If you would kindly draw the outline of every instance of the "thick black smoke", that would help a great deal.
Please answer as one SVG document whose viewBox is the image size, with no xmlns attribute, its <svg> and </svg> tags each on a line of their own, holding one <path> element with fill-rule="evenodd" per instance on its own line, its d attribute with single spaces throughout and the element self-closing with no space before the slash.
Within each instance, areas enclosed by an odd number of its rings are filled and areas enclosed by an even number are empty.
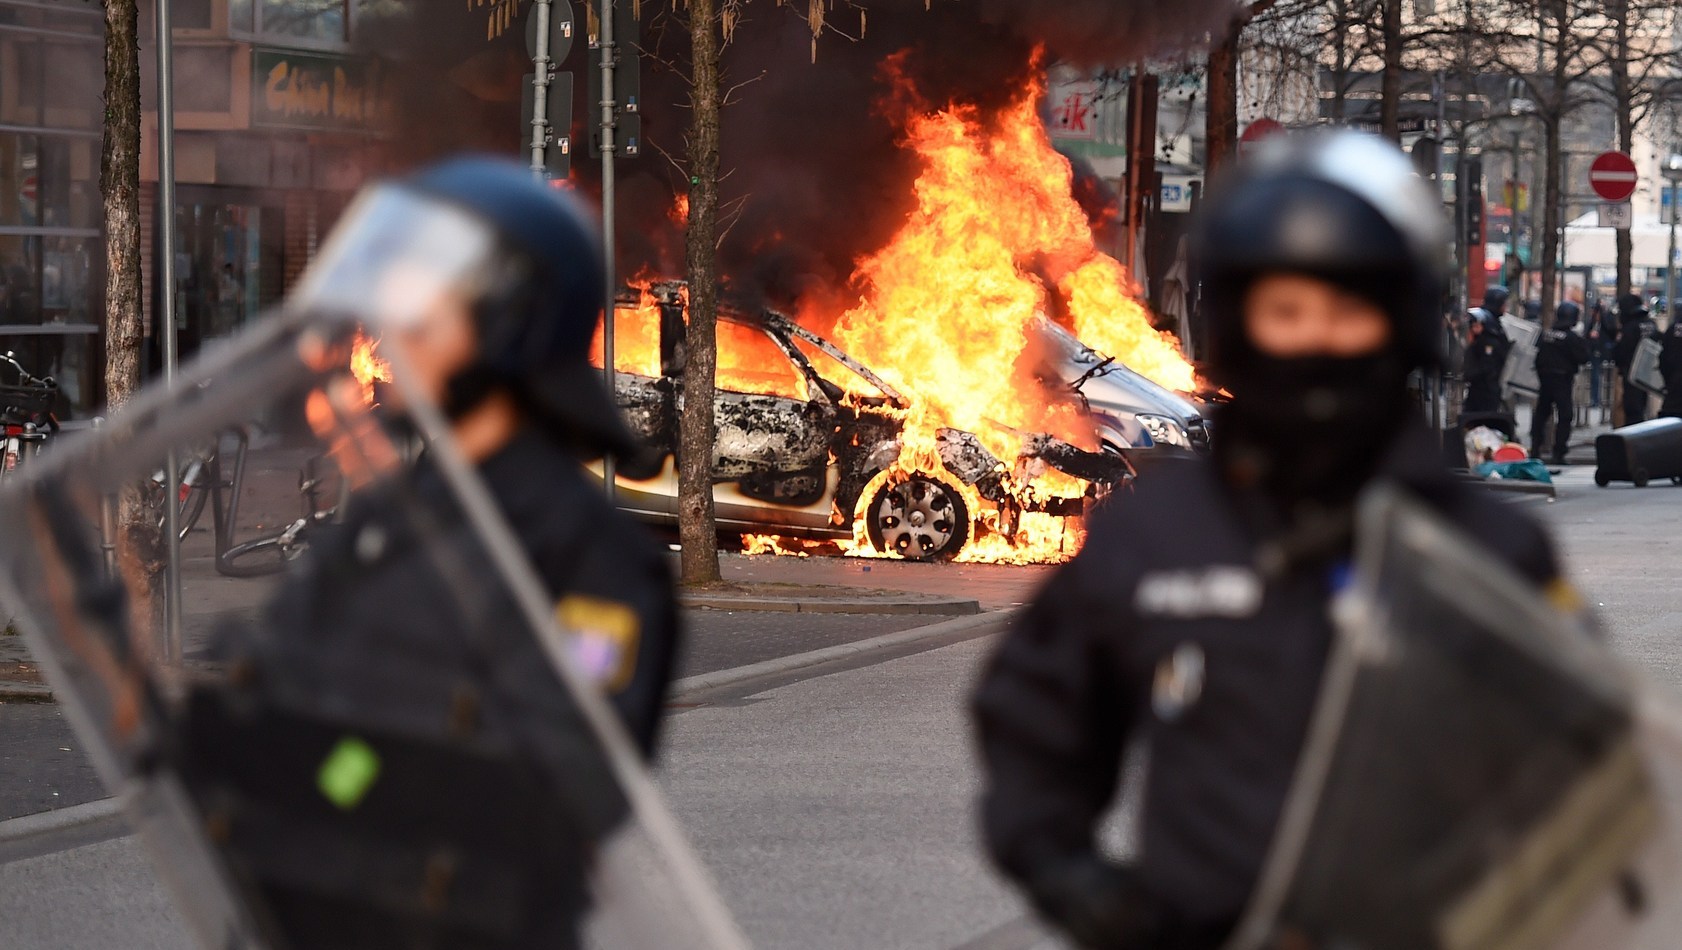
<svg viewBox="0 0 1682 950">
<path fill-rule="evenodd" d="M 1121 66 L 1200 45 L 1234 13 L 1232 0 L 876 0 L 864 11 L 833 7 L 814 62 L 805 4 L 754 0 L 725 52 L 725 87 L 735 87 L 723 118 L 722 195 L 728 229 L 720 250 L 732 291 L 786 305 L 813 293 L 842 290 L 858 259 L 886 242 L 909 212 L 917 163 L 898 141 L 907 109 L 961 104 L 988 114 L 1014 100 L 1050 60 Z M 488 44 L 468 26 L 445 25 L 461 18 L 459 0 L 421 0 L 404 8 L 414 16 L 404 28 L 387 30 L 381 44 L 398 97 L 396 162 L 416 161 L 465 146 L 514 153 L 519 143 L 518 78 L 526 67 L 517 27 L 499 44 Z M 668 212 L 688 181 L 667 155 L 681 162 L 687 122 L 686 24 L 664 4 L 643 0 L 643 156 L 620 163 L 618 202 L 623 272 L 682 273 L 682 236 Z M 587 64 L 579 4 L 580 37 L 566 66 L 576 74 L 574 178 L 588 191 L 598 189 L 597 170 L 583 147 Z M 919 100 L 913 103 L 889 81 L 892 62 Z"/>
</svg>

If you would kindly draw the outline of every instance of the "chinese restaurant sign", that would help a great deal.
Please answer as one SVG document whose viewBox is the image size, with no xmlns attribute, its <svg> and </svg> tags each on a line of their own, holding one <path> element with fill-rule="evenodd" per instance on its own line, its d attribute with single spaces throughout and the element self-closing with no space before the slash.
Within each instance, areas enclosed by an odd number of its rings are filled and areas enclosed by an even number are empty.
<svg viewBox="0 0 1682 950">
<path fill-rule="evenodd" d="M 253 50 L 251 125 L 265 127 L 348 130 L 370 128 L 378 110 L 378 93 L 374 70 L 367 62 L 347 57 L 260 48 Z"/>
</svg>

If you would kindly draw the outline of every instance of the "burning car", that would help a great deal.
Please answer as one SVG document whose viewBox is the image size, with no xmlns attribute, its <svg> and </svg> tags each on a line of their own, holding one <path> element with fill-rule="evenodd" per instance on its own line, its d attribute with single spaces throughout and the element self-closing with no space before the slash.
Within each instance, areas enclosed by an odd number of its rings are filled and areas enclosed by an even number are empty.
<svg viewBox="0 0 1682 950">
<path fill-rule="evenodd" d="M 949 560 L 986 535 L 1012 540 L 1029 514 L 1063 519 L 1081 516 L 1133 473 L 1124 451 L 1091 452 L 1049 434 L 1015 433 L 1020 453 L 1008 462 L 990 451 L 977 434 L 944 426 L 928 427 L 933 438 L 925 439 L 916 401 L 823 337 L 772 310 L 720 311 L 713 470 L 716 515 L 721 531 L 852 541 L 860 531 L 877 552 L 918 560 Z M 618 504 L 649 522 L 671 524 L 677 522 L 676 452 L 684 342 L 684 292 L 679 284 L 652 286 L 640 301 L 626 299 L 616 314 L 616 398 L 630 425 L 650 446 L 644 458 L 623 462 L 616 478 Z"/>
</svg>

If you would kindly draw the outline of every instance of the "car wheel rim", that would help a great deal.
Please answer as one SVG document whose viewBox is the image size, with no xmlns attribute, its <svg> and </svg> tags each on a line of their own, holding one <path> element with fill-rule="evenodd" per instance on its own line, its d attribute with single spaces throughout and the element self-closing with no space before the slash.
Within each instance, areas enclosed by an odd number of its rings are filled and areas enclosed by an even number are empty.
<svg viewBox="0 0 1682 950">
<path fill-rule="evenodd" d="M 931 557 L 942 551 L 952 540 L 958 528 L 954 499 L 946 487 L 934 481 L 918 478 L 895 486 L 883 494 L 876 515 L 885 548 L 903 557 L 915 559 Z"/>
</svg>

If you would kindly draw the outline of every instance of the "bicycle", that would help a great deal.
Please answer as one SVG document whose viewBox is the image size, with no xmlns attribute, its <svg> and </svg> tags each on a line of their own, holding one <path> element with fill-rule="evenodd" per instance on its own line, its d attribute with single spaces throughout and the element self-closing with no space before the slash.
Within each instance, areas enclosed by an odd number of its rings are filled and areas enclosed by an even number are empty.
<svg viewBox="0 0 1682 950">
<path fill-rule="evenodd" d="M 27 458 L 36 456 L 47 441 L 59 432 L 59 423 L 53 411 L 58 395 L 58 386 L 53 377 L 34 377 L 16 360 L 14 351 L 7 351 L 0 361 L 10 365 L 19 376 L 18 385 L 0 385 L 0 441 L 0 482 L 6 480 Z"/>
<path fill-rule="evenodd" d="M 338 506 L 320 507 L 320 494 L 324 481 L 318 474 L 319 456 L 308 458 L 300 471 L 299 488 L 303 514 L 279 531 L 239 544 L 232 544 L 232 535 L 238 516 L 239 495 L 242 487 L 247 440 L 242 432 L 232 482 L 224 484 L 218 478 L 210 481 L 216 500 L 213 510 L 217 523 L 216 570 L 224 576 L 246 578 L 277 573 L 307 550 L 309 537 L 316 525 L 332 521 L 337 516 Z M 223 488 L 230 488 L 232 496 L 225 507 L 219 495 Z M 341 486 L 341 504 L 345 489 Z"/>
<path fill-rule="evenodd" d="M 209 449 L 191 453 L 179 465 L 180 469 L 178 485 L 178 538 L 184 541 L 199 522 L 211 492 L 211 482 L 219 478 L 219 447 L 213 443 Z M 161 468 L 153 473 L 145 488 L 145 504 L 155 512 L 155 520 L 160 533 L 165 529 L 164 502 L 168 490 L 165 470 Z"/>
</svg>

